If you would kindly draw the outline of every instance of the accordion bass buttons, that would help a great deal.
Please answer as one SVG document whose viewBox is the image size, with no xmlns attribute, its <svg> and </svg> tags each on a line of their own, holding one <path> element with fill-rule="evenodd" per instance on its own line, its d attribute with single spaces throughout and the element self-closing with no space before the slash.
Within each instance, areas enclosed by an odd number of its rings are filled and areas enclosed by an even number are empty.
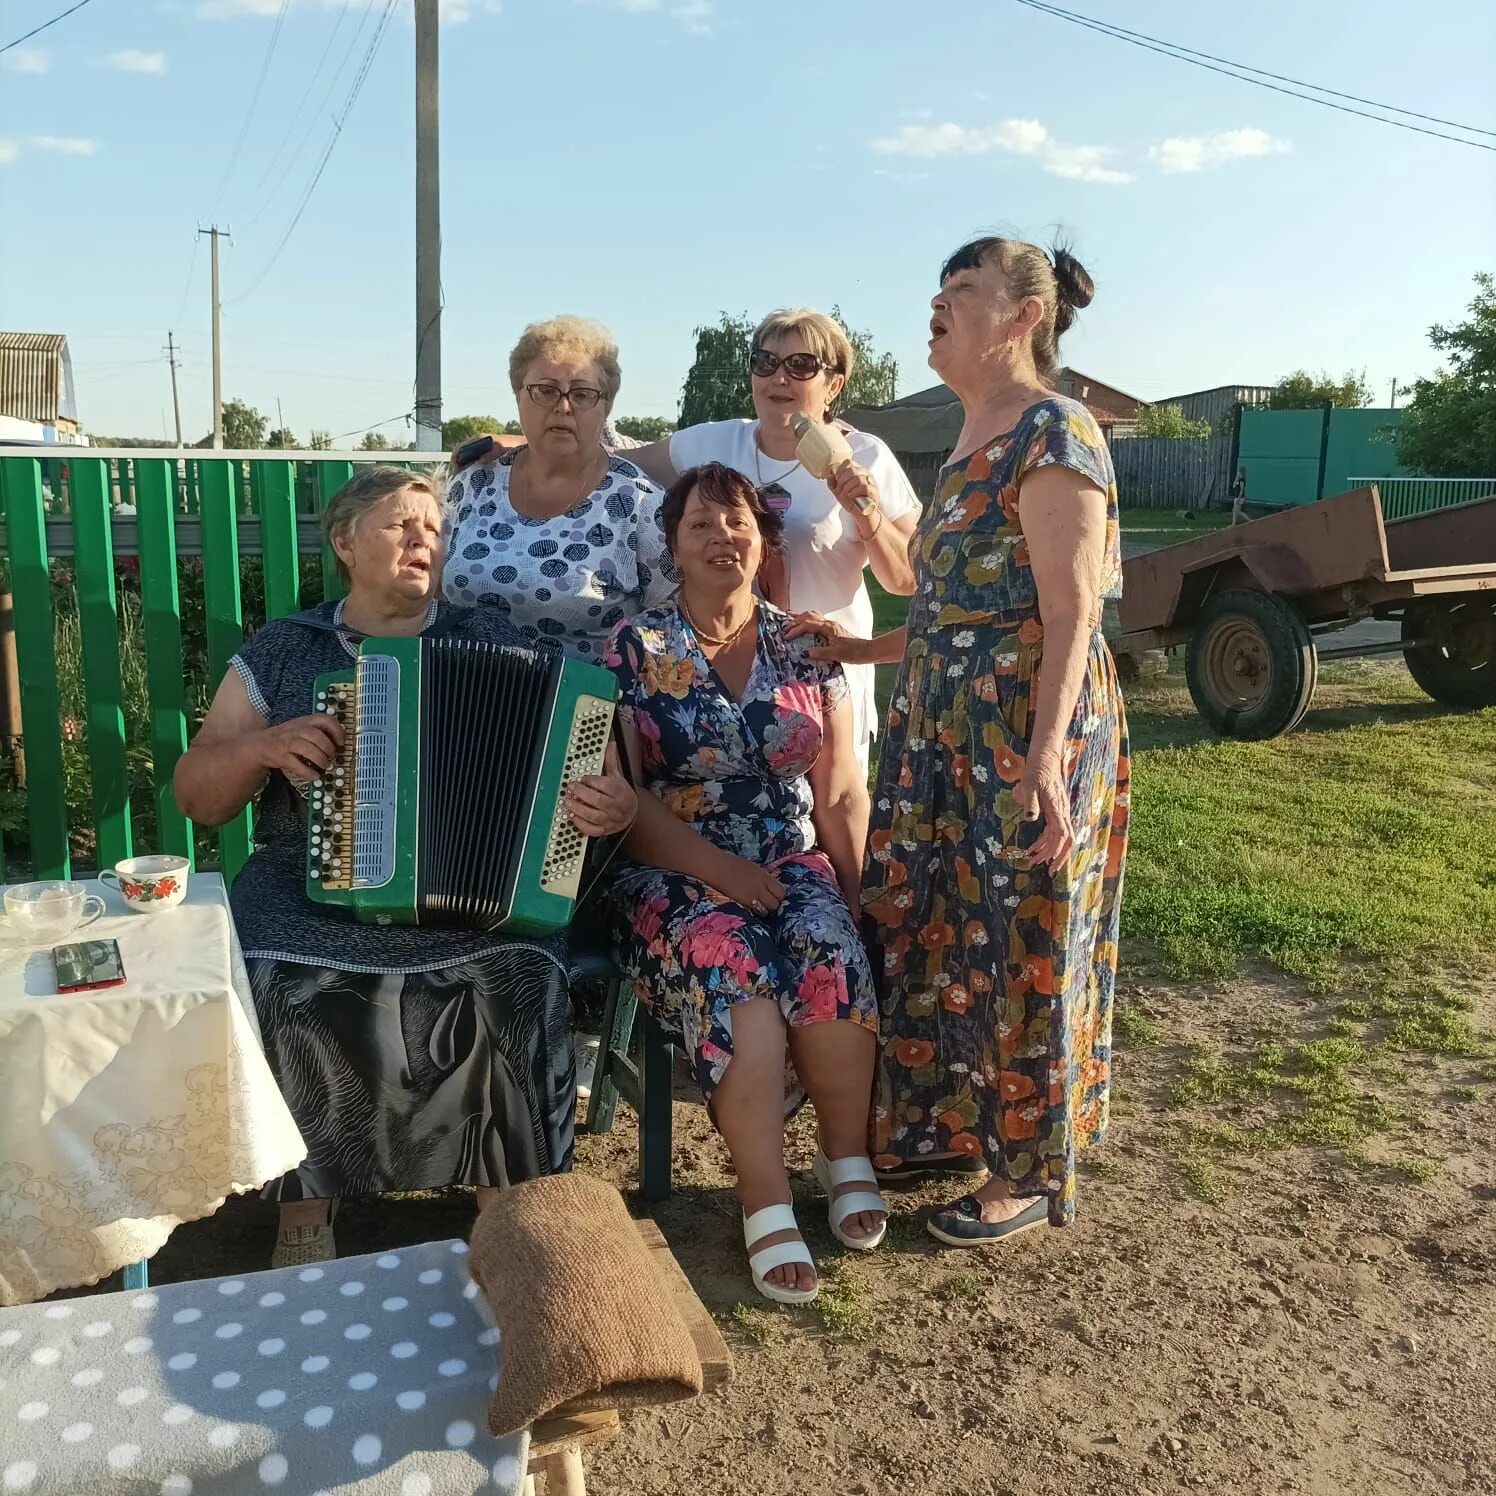
<svg viewBox="0 0 1496 1496">
<path fill-rule="evenodd" d="M 353 866 L 352 831 L 354 790 L 355 695 L 352 682 L 334 684 L 318 694 L 315 708 L 337 718 L 344 731 L 343 745 L 332 765 L 314 787 L 310 796 L 308 855 L 308 875 L 330 891 L 351 887 Z"/>
</svg>

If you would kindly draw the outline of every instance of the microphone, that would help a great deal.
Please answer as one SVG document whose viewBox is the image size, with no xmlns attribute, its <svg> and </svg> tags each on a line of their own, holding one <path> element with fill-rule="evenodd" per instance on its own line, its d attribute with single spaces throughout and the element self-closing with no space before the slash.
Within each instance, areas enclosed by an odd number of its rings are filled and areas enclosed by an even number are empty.
<svg viewBox="0 0 1496 1496">
<path fill-rule="evenodd" d="M 850 446 L 837 425 L 825 422 L 813 422 L 802 412 L 798 412 L 791 418 L 791 426 L 797 438 L 797 457 L 808 473 L 820 480 L 825 480 L 834 468 L 854 460 Z"/>
</svg>

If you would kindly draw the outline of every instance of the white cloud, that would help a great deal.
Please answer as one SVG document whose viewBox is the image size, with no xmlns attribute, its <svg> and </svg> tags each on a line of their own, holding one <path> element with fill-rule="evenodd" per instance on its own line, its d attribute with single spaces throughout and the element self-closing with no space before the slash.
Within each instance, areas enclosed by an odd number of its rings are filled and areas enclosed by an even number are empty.
<svg viewBox="0 0 1496 1496">
<path fill-rule="evenodd" d="M 209 19 L 228 19 L 240 17 L 275 17 L 281 9 L 281 0 L 205 0 L 197 8 L 196 13 L 199 17 Z"/>
<path fill-rule="evenodd" d="M 1231 160 L 1282 154 L 1291 150 L 1291 144 L 1257 128 L 1243 128 L 1205 136 L 1168 138 L 1150 148 L 1149 157 L 1167 174 L 1191 173 Z"/>
<path fill-rule="evenodd" d="M 50 55 L 45 49 L 17 47 L 7 52 L 0 61 L 8 69 L 16 72 L 30 74 L 42 74 L 48 72 L 51 62 Z"/>
<path fill-rule="evenodd" d="M 96 152 L 97 142 L 91 139 L 72 137 L 32 136 L 29 141 L 40 150 L 65 155 L 92 156 Z"/>
<path fill-rule="evenodd" d="M 672 8 L 671 15 L 692 32 L 699 35 L 706 35 L 712 30 L 713 8 L 713 0 L 685 0 Z"/>
<path fill-rule="evenodd" d="M 132 48 L 128 48 L 109 54 L 106 60 L 106 65 L 119 71 L 150 74 L 162 74 L 166 72 L 166 61 L 165 54 L 161 52 L 150 52 Z"/>
<path fill-rule="evenodd" d="M 1132 174 L 1108 164 L 1118 155 L 1114 148 L 1095 146 L 1066 146 L 1056 141 L 1042 124 L 1034 120 L 1012 119 L 987 127 L 967 127 L 947 121 L 936 125 L 906 124 L 893 136 L 873 141 L 873 149 L 883 154 L 925 158 L 953 155 L 980 155 L 996 151 L 1034 157 L 1045 171 L 1067 179 L 1120 186 L 1133 180 Z"/>
<path fill-rule="evenodd" d="M 17 159 L 20 153 L 18 145 L 13 141 L 0 138 L 0 167 Z"/>
</svg>

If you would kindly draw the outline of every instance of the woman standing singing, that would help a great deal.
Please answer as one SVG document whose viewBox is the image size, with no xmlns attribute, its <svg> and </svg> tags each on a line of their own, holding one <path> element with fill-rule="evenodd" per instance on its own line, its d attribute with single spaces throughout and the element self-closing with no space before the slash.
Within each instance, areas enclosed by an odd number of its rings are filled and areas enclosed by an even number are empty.
<svg viewBox="0 0 1496 1496">
<path fill-rule="evenodd" d="M 1085 406 L 1054 394 L 1058 339 L 1094 294 L 1089 275 L 1066 250 L 986 237 L 961 247 L 944 265 L 932 313 L 929 363 L 962 401 L 964 428 L 910 549 L 916 577 L 907 628 L 871 641 L 837 637 L 812 654 L 848 663 L 904 660 L 893 695 L 872 811 L 862 902 L 875 949 L 883 1029 L 871 1148 L 883 1179 L 939 1172 L 990 1175 L 986 1183 L 932 1216 L 929 1232 L 951 1246 L 980 1246 L 1044 1222 L 1066 1225 L 1074 1218 L 1076 1154 L 1103 1137 L 1107 1118 L 1112 1003 L 1129 796 L 1128 739 L 1115 670 L 1100 630 L 1102 601 L 1121 591 L 1116 491 L 1107 445 Z"/>
</svg>

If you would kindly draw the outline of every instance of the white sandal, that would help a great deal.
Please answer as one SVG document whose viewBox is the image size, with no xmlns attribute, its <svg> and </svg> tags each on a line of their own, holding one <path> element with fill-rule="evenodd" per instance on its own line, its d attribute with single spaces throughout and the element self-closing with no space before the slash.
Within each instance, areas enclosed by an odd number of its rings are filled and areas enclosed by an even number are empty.
<svg viewBox="0 0 1496 1496">
<path fill-rule="evenodd" d="M 761 1295 L 775 1302 L 797 1305 L 811 1303 L 819 1293 L 819 1283 L 811 1289 L 790 1289 L 767 1282 L 765 1274 L 776 1268 L 794 1263 L 803 1263 L 814 1269 L 814 1262 L 803 1239 L 787 1241 L 753 1251 L 753 1243 L 778 1232 L 799 1229 L 792 1205 L 783 1203 L 765 1207 L 743 1218 L 745 1245 L 749 1250 L 749 1264 L 754 1286 Z"/>
<path fill-rule="evenodd" d="M 834 1234 L 844 1247 L 857 1251 L 871 1250 L 880 1245 L 886 1236 L 888 1207 L 877 1187 L 876 1173 L 870 1160 L 864 1154 L 832 1160 L 818 1149 L 813 1162 L 813 1173 L 828 1199 L 829 1223 Z M 864 1236 L 851 1236 L 843 1232 L 842 1225 L 848 1217 L 861 1212 L 881 1212 L 886 1219 L 876 1231 Z M 838 1196 L 835 1191 L 848 1183 L 868 1185 L 871 1189 L 854 1191 Z"/>
</svg>

